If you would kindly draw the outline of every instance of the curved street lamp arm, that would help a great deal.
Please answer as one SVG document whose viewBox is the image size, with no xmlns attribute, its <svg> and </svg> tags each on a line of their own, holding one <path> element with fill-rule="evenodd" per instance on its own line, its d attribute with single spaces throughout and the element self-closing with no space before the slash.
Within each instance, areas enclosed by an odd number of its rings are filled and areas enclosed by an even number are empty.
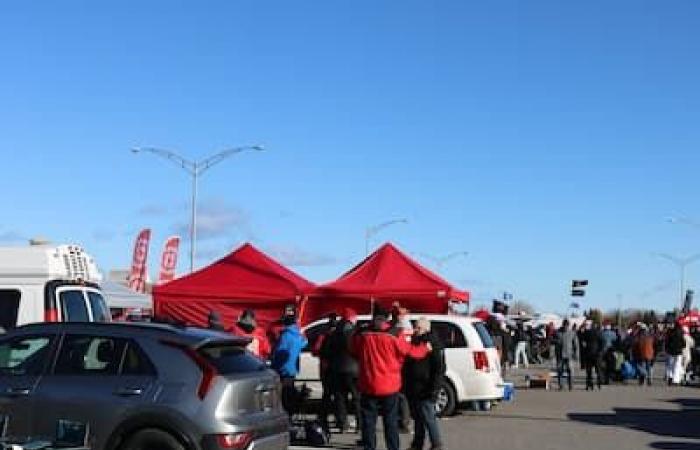
<svg viewBox="0 0 700 450">
<path fill-rule="evenodd" d="M 408 223 L 408 220 L 404 218 L 405 219 L 396 219 L 384 222 L 380 224 L 374 226 L 367 229 L 367 236 L 370 237 L 374 235 L 383 229 L 394 224 L 403 223 Z"/>
<path fill-rule="evenodd" d="M 258 146 L 245 146 L 241 147 L 237 147 L 224 150 L 204 159 L 196 164 L 198 173 L 202 173 L 208 169 L 228 158 L 235 154 L 248 150 L 262 151 L 264 147 Z"/>
<path fill-rule="evenodd" d="M 444 263 L 449 261 L 457 257 L 461 256 L 465 256 L 465 257 L 469 255 L 469 252 L 465 251 L 457 251 L 459 252 L 454 252 L 447 255 L 440 259 L 441 262 Z"/>
<path fill-rule="evenodd" d="M 132 153 L 150 153 L 168 160 L 185 170 L 190 174 L 194 174 L 196 170 L 196 165 L 195 163 L 184 158 L 173 151 L 156 148 L 152 148 L 148 147 L 142 148 L 141 147 L 132 149 Z"/>
</svg>

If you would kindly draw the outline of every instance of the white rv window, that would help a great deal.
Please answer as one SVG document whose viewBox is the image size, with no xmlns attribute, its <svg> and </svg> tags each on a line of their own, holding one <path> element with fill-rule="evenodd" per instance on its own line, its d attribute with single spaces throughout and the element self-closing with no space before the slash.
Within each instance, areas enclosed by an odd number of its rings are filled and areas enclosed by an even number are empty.
<svg viewBox="0 0 700 450">
<path fill-rule="evenodd" d="M 83 292 L 79 290 L 66 290 L 59 293 L 62 317 L 62 322 L 89 322 L 90 320 Z"/>
<path fill-rule="evenodd" d="M 0 289 L 0 327 L 2 328 L 1 332 L 7 331 L 16 327 L 19 307 L 21 296 L 21 292 L 16 289 Z"/>
</svg>

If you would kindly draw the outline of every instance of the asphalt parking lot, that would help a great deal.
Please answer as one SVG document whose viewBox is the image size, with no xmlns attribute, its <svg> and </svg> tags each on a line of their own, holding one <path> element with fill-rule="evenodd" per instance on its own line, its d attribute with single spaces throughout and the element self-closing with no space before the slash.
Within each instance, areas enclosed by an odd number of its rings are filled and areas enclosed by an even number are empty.
<svg viewBox="0 0 700 450">
<path fill-rule="evenodd" d="M 488 412 L 464 411 L 458 415 L 441 421 L 447 449 L 514 450 L 572 450 L 611 449 L 620 450 L 659 449 L 682 450 L 700 449 L 700 389 L 693 387 L 666 387 L 660 381 L 651 387 L 639 387 L 635 384 L 604 386 L 601 391 L 586 392 L 580 384 L 572 391 L 517 390 L 515 401 L 502 404 Z M 332 447 L 342 449 L 354 448 L 354 443 L 358 436 L 354 434 L 334 434 Z M 410 446 L 410 435 L 402 435 L 402 449 Z M 383 448 L 382 436 L 378 436 L 379 448 Z"/>
</svg>

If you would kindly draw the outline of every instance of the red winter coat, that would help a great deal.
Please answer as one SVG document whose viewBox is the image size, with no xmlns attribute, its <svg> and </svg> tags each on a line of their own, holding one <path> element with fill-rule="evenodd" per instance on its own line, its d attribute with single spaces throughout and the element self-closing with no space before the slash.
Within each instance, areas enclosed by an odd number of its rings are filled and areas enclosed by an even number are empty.
<svg viewBox="0 0 700 450">
<path fill-rule="evenodd" d="M 359 369 L 359 389 L 362 394 L 373 396 L 385 396 L 399 393 L 402 384 L 401 375 L 402 368 L 405 358 L 409 356 L 415 359 L 423 359 L 429 352 L 427 344 L 413 345 L 402 338 L 398 338 L 386 332 L 378 331 L 365 331 L 355 335 L 352 340 L 352 352 L 358 361 Z"/>
</svg>

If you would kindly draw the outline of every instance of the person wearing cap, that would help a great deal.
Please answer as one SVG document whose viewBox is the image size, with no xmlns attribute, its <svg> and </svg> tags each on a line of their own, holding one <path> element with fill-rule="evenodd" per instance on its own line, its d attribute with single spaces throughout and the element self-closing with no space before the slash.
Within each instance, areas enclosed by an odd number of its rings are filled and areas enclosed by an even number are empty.
<svg viewBox="0 0 700 450">
<path fill-rule="evenodd" d="M 426 317 L 421 317 L 416 322 L 412 339 L 413 344 L 426 343 L 430 342 L 432 349 L 428 357 L 421 359 L 415 359 L 408 357 L 405 364 L 405 375 L 406 393 L 409 400 L 411 412 L 415 425 L 413 442 L 408 450 L 422 450 L 424 445 L 427 431 L 430 440 L 431 450 L 442 450 L 443 443 L 436 415 L 436 402 L 446 369 L 443 347 L 436 335 L 431 332 L 431 323 Z"/>
<path fill-rule="evenodd" d="M 295 411 L 295 405 L 296 391 L 294 386 L 294 382 L 299 371 L 299 359 L 301 352 L 309 342 L 302 333 L 297 323 L 297 319 L 295 313 L 286 311 L 282 318 L 282 323 L 283 327 L 271 357 L 271 367 L 279 374 L 282 385 L 282 403 L 284 408 L 291 416 Z"/>
<path fill-rule="evenodd" d="M 365 450 L 376 450 L 376 422 L 379 414 L 382 415 L 387 450 L 399 450 L 399 436 L 397 410 L 398 406 L 398 394 L 401 388 L 401 372 L 405 358 L 409 356 L 418 359 L 426 357 L 431 349 L 430 343 L 422 343 L 415 345 L 402 338 L 398 338 L 387 332 L 386 325 L 388 314 L 380 308 L 375 308 L 371 326 L 354 335 L 351 341 L 351 352 L 357 359 L 359 371 L 359 388 L 361 395 L 362 444 Z"/>
</svg>

